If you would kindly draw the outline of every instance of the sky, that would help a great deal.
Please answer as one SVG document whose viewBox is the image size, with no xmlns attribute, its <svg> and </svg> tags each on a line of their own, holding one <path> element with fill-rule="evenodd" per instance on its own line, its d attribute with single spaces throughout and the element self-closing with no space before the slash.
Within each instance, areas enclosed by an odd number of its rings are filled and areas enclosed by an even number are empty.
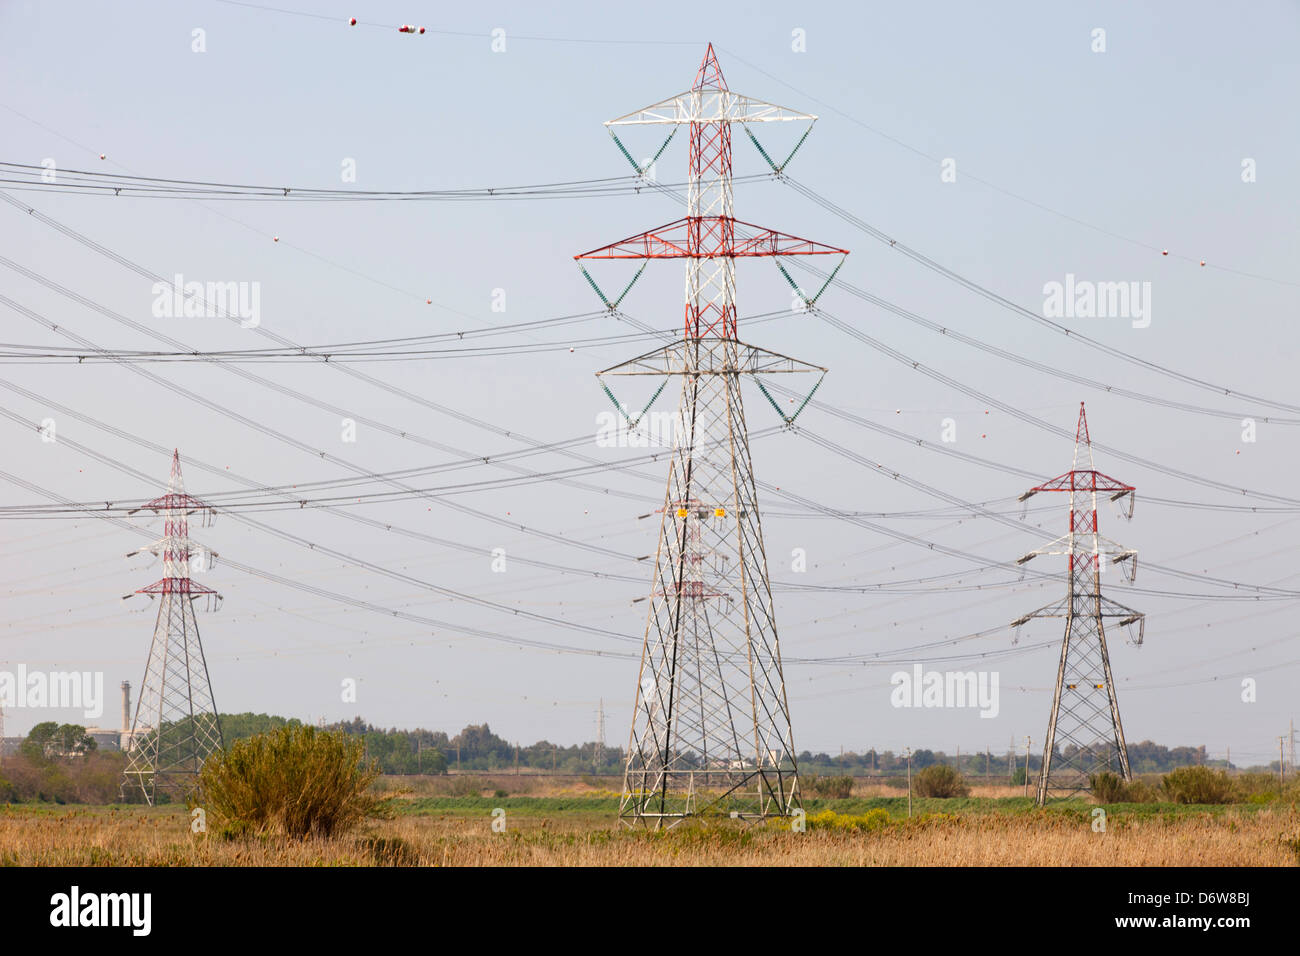
<svg viewBox="0 0 1300 956">
<path fill-rule="evenodd" d="M 687 89 L 710 41 L 732 90 L 819 116 L 787 172 L 848 217 L 771 178 L 760 154 L 736 134 L 736 217 L 852 251 L 815 315 L 796 311 L 780 273 L 762 259 L 738 265 L 740 338 L 831 370 L 791 431 L 752 387 L 745 395 L 796 750 L 1004 749 L 1046 731 L 1061 622 L 1008 623 L 1065 593 L 1061 558 L 1036 558 L 1024 579 L 997 567 L 1065 533 L 1066 502 L 1018 494 L 1071 468 L 1072 438 L 1017 418 L 1018 412 L 1072 434 L 1081 402 L 1098 446 L 1096 468 L 1138 488 L 1132 522 L 1103 507 L 1102 533 L 1140 552 L 1137 582 L 1107 581 L 1108 595 L 1148 614 L 1143 647 L 1111 636 L 1111 660 L 1127 736 L 1267 762 L 1297 708 L 1300 647 L 1291 596 L 1169 575 L 1154 565 L 1244 585 L 1296 590 L 1294 481 L 1298 415 L 1221 389 L 1286 404 L 1295 393 L 1300 132 L 1290 118 L 1300 75 L 1297 5 L 848 3 L 722 5 L 497 4 L 189 3 L 0 4 L 0 161 L 108 173 L 275 186 L 394 190 L 507 186 L 627 177 L 632 172 L 601 123 Z M 458 202 L 309 202 L 126 198 L 8 185 L 0 209 L 0 243 L 3 343 L 69 346 L 50 323 L 106 349 L 165 350 L 156 333 L 201 350 L 268 348 L 267 331 L 305 345 L 451 333 L 574 315 L 573 324 L 511 330 L 481 341 L 520 351 L 351 366 L 377 383 L 322 364 L 0 364 L 4 472 L 71 501 L 142 500 L 162 493 L 175 447 L 192 494 L 230 496 L 241 476 L 274 487 L 462 462 L 412 482 L 420 488 L 479 482 L 427 498 L 338 509 L 226 515 L 192 534 L 222 557 L 201 579 L 226 601 L 199 621 L 219 709 L 450 730 L 481 721 L 509 740 L 590 741 L 603 705 L 609 744 L 627 740 L 636 674 L 655 537 L 667 464 L 597 443 L 598 416 L 610 407 L 593 374 L 650 348 L 636 326 L 602 311 L 572 256 L 681 216 L 675 201 L 654 188 L 599 196 Z M 147 536 L 82 515 L 2 523 L 0 668 L 102 671 L 107 688 L 142 677 L 156 605 L 123 596 L 162 574 L 134 551 Z M 1146 291 L 1147 315 L 1056 319 L 1117 352 L 1181 373 L 1182 380 L 1089 347 L 922 266 L 859 227 L 864 223 L 1040 316 L 1052 282 L 1133 282 Z M 890 676 L 919 660 L 926 669 L 997 672 L 999 712 L 892 707 Z M 261 324 L 155 315 L 152 274 L 258 285 Z M 681 323 L 682 263 L 652 263 L 620 308 L 656 330 Z M 571 440 L 574 456 L 543 449 L 513 464 L 537 473 L 595 462 L 617 466 L 570 480 L 499 484 L 514 473 L 481 459 Z M 1038 364 L 1033 370 L 921 326 L 847 291 L 850 287 Z M 686 179 L 686 137 L 676 137 L 655 166 L 660 184 Z M 77 712 L 8 708 L 6 734 Z M 624 138 L 638 159 L 656 151 L 664 133 L 637 129 Z M 142 268 L 132 269 L 27 213 L 28 207 Z M 802 130 L 759 131 L 770 154 L 786 154 Z M 0 506 L 44 501 L 33 489 L 3 481 Z M 597 281 L 620 289 L 634 269 L 604 262 Z M 862 516 L 874 526 L 828 516 L 784 495 Z M 977 558 L 957 557 L 874 530 L 882 527 Z M 162 523 L 139 514 L 129 521 L 156 538 Z M 885 467 L 828 452 L 814 436 Z M 73 443 L 153 478 L 117 471 Z M 43 442 L 35 425 L 50 418 L 58 438 Z M 1012 528 L 954 500 L 1012 517 Z M 359 423 L 350 442 L 339 409 Z"/>
</svg>

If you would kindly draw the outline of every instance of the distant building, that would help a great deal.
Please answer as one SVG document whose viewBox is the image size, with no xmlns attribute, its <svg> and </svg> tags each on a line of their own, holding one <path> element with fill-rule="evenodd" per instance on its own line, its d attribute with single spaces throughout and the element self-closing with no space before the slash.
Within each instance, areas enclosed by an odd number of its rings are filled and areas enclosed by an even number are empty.
<svg viewBox="0 0 1300 956">
<path fill-rule="evenodd" d="M 119 729 L 112 729 L 93 727 L 86 727 L 86 733 L 95 740 L 99 751 L 129 751 L 135 737 L 147 734 L 150 728 L 145 728 L 133 733 L 131 726 L 131 686 L 129 681 L 123 681 L 120 686 L 122 691 L 121 706 L 121 725 Z"/>
</svg>

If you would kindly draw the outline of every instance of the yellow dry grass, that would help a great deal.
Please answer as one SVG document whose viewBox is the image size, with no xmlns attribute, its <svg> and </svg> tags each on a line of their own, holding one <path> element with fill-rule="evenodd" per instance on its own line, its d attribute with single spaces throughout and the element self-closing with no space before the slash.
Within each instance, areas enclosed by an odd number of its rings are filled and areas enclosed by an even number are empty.
<svg viewBox="0 0 1300 956">
<path fill-rule="evenodd" d="M 370 823 L 352 834 L 328 841 L 289 842 L 276 838 L 248 838 L 231 841 L 190 833 L 188 816 L 180 809 L 0 809 L 0 865 L 164 866 L 393 865 L 516 866 L 800 865 L 827 866 L 925 865 L 932 866 L 1187 866 L 1295 866 L 1300 859 L 1300 815 L 1286 806 L 1249 812 L 1189 813 L 1113 820 L 1106 833 L 1094 833 L 1087 822 L 1052 815 L 985 813 L 941 815 L 921 820 L 894 820 L 867 833 L 815 825 L 800 834 L 779 826 L 745 829 L 729 822 L 681 827 L 664 835 L 622 830 L 607 815 L 582 812 L 508 815 L 506 833 L 493 833 L 489 815 L 464 811 L 402 816 Z"/>
</svg>

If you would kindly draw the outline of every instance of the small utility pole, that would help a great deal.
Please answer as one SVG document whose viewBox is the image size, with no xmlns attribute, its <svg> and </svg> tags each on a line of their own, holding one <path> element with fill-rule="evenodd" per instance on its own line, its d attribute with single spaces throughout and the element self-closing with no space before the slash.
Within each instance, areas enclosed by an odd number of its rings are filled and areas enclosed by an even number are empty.
<svg viewBox="0 0 1300 956">
<path fill-rule="evenodd" d="M 908 786 L 908 817 L 912 817 L 912 793 L 911 770 L 911 760 L 912 752 L 910 747 L 905 749 L 908 766 L 907 774 Z"/>
<path fill-rule="evenodd" d="M 1028 735 L 1026 738 L 1026 751 L 1025 774 L 1025 797 L 1029 797 L 1029 774 L 1030 768 L 1029 759 L 1031 743 L 1031 739 Z"/>
<path fill-rule="evenodd" d="M 1294 723 L 1294 717 L 1289 722 L 1289 763 L 1294 775 L 1296 767 L 1296 733 Z"/>
</svg>

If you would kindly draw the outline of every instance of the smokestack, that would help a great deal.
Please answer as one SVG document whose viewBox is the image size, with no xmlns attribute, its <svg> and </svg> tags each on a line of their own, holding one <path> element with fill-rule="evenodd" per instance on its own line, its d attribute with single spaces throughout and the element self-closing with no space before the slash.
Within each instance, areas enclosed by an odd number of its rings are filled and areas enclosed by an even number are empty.
<svg viewBox="0 0 1300 956">
<path fill-rule="evenodd" d="M 131 729 L 130 700 L 130 692 L 131 686 L 129 681 L 124 681 L 120 684 L 122 695 L 121 729 L 124 734 L 129 733 Z"/>
</svg>

